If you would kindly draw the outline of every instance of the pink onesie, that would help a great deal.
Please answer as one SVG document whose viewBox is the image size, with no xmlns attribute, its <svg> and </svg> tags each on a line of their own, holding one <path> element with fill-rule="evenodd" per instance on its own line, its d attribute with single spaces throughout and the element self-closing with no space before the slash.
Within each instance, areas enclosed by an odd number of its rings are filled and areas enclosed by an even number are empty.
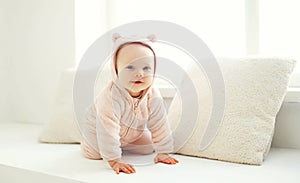
<svg viewBox="0 0 300 183">
<path fill-rule="evenodd" d="M 143 91 L 141 98 L 139 99 L 131 97 L 127 90 L 119 84 L 118 80 L 114 79 L 95 99 L 93 104 L 88 108 L 83 126 L 82 132 L 84 140 L 100 154 L 106 161 L 121 158 L 122 148 L 126 148 L 127 145 L 139 139 L 143 134 L 149 130 L 151 134 L 154 150 L 158 153 L 171 153 L 173 150 L 173 146 L 172 133 L 169 126 L 163 100 L 158 90 L 152 86 Z M 116 73 L 114 68 L 113 71 L 113 78 L 116 78 Z"/>
</svg>

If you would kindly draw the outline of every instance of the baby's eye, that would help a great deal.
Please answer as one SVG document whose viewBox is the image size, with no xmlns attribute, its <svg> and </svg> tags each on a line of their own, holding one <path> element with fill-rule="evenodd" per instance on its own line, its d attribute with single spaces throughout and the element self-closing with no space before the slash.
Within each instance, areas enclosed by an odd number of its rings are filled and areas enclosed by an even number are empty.
<svg viewBox="0 0 300 183">
<path fill-rule="evenodd" d="M 125 68 L 127 69 L 131 69 L 129 70 L 134 69 L 134 67 L 130 65 Z"/>
<path fill-rule="evenodd" d="M 145 71 L 148 71 L 152 69 L 150 68 L 152 67 L 146 66 L 142 69 Z"/>
</svg>

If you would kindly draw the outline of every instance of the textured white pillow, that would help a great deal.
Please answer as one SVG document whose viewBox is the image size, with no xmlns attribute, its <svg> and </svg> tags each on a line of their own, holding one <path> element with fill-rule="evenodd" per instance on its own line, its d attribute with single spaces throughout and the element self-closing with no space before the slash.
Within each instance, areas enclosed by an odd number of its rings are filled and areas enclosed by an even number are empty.
<svg viewBox="0 0 300 183">
<path fill-rule="evenodd" d="M 77 125 L 75 120 L 75 116 L 73 108 L 73 82 L 75 74 L 75 70 L 69 69 L 62 73 L 60 78 L 60 82 L 53 112 L 50 118 L 50 120 L 46 125 L 39 138 L 39 142 L 56 143 L 79 143 L 81 139 L 81 136 Z"/>
<path fill-rule="evenodd" d="M 274 132 L 275 118 L 283 101 L 289 81 L 289 77 L 296 63 L 294 60 L 274 58 L 245 58 L 241 59 L 235 58 L 230 59 L 217 59 L 223 76 L 225 85 L 225 110 L 223 118 L 215 138 L 209 146 L 201 152 L 198 148 L 209 121 L 212 107 L 212 94 L 204 72 L 191 65 L 188 73 L 196 87 L 199 105 L 199 115 L 196 128 L 187 141 L 176 153 L 181 154 L 207 158 L 232 162 L 258 165 L 262 164 L 264 158 L 267 154 L 269 150 Z M 184 123 L 185 119 L 181 119 L 181 114 L 182 110 L 180 106 L 181 100 L 178 94 L 174 99 L 170 106 L 168 115 L 172 130 L 175 130 L 180 120 Z M 174 139 L 180 139 L 179 133 Z M 188 95 L 188 92 L 181 95 Z"/>
<path fill-rule="evenodd" d="M 81 136 L 79 128 L 76 119 L 74 111 L 73 94 L 73 86 L 76 70 L 74 69 L 69 69 L 62 73 L 60 80 L 60 83 L 55 104 L 52 115 L 49 122 L 45 126 L 45 127 L 39 137 L 39 142 L 52 143 L 81 143 Z M 111 79 L 111 75 L 110 66 L 108 62 L 102 71 L 98 74 L 98 83 L 95 87 L 95 93 L 97 93 L 104 88 L 104 87 Z M 89 77 L 90 71 L 83 71 L 85 72 L 83 76 Z"/>
</svg>

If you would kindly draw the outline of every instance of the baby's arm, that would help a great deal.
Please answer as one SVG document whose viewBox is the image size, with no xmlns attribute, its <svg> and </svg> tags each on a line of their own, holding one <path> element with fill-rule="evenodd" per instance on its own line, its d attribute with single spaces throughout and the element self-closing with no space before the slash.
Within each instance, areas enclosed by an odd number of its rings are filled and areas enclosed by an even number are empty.
<svg viewBox="0 0 300 183">
<path fill-rule="evenodd" d="M 109 129 L 107 124 L 105 128 L 100 122 L 98 122 L 97 127 L 99 129 L 99 133 L 97 135 L 99 143 L 99 146 L 100 152 L 104 160 L 106 160 L 112 169 L 118 174 L 121 172 L 127 173 L 128 174 L 135 173 L 135 170 L 132 165 L 129 164 L 121 160 L 121 151 L 119 137 L 119 128 L 117 125 L 113 125 L 116 130 L 114 134 L 112 130 L 108 131 Z"/>
<path fill-rule="evenodd" d="M 135 170 L 132 165 L 128 164 L 120 159 L 122 153 L 119 132 L 120 134 L 120 107 L 117 102 L 112 106 L 113 102 L 110 98 L 106 98 L 98 103 L 96 101 L 96 107 L 97 115 L 96 119 L 97 139 L 100 153 L 104 160 L 107 161 L 111 168 L 118 174 L 121 172 L 128 173 L 135 173 Z"/>
<path fill-rule="evenodd" d="M 153 90 L 149 106 L 150 110 L 149 118 L 148 122 L 149 124 L 148 126 L 150 131 L 151 131 L 154 148 L 158 154 L 157 155 L 154 159 L 155 164 L 156 163 L 160 162 L 168 164 L 175 164 L 179 161 L 169 155 L 173 150 L 173 143 L 172 132 L 169 126 L 167 118 L 167 114 L 164 105 L 163 100 L 158 90 Z"/>
</svg>

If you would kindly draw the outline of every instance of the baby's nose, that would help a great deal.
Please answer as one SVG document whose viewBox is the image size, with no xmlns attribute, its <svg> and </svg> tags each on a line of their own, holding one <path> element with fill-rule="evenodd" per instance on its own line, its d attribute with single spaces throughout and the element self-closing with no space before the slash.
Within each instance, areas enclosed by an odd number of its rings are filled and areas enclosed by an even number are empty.
<svg viewBox="0 0 300 183">
<path fill-rule="evenodd" d="M 142 72 L 141 71 L 137 71 L 135 74 L 135 77 L 139 78 L 143 76 Z"/>
</svg>

